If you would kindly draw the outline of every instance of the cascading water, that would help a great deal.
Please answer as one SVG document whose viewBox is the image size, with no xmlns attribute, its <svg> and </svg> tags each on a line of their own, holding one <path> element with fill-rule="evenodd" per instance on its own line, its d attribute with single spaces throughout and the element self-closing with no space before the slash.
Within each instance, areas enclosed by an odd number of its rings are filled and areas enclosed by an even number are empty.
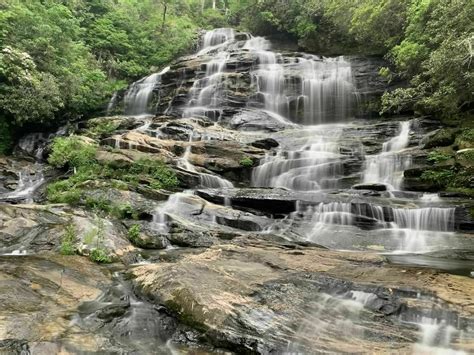
<svg viewBox="0 0 474 355">
<path fill-rule="evenodd" d="M 291 59 L 287 62 L 282 59 L 281 55 L 270 51 L 270 43 L 263 38 L 257 37 L 247 41 L 243 48 L 248 50 L 256 56 L 257 64 L 252 74 L 258 95 L 262 95 L 265 109 L 293 121 L 307 125 L 326 123 L 343 122 L 352 116 L 356 89 L 353 82 L 353 77 L 350 64 L 343 57 L 333 58 L 324 58 L 308 55 Z"/>
<path fill-rule="evenodd" d="M 0 200 L 4 199 L 11 200 L 22 200 L 26 202 L 32 202 L 32 198 L 35 191 L 42 186 L 45 182 L 45 180 L 42 169 L 40 166 L 37 171 L 33 172 L 27 171 L 20 171 L 18 174 L 19 180 L 16 188 L 13 192 L 6 193 L 0 196 Z"/>
<path fill-rule="evenodd" d="M 198 172 L 194 166 L 189 161 L 189 157 L 191 153 L 191 150 L 193 138 L 193 132 L 191 132 L 189 138 L 188 145 L 186 146 L 184 154 L 178 162 L 178 166 L 183 169 L 188 171 L 199 175 L 200 179 L 200 186 L 207 188 L 232 188 L 233 184 L 229 181 L 218 176 L 206 173 Z"/>
<path fill-rule="evenodd" d="M 366 165 L 363 177 L 363 183 L 382 183 L 387 185 L 390 190 L 399 190 L 403 180 L 403 171 L 407 169 L 411 162 L 410 156 L 398 154 L 399 152 L 408 146 L 409 141 L 410 125 L 410 121 L 400 122 L 400 130 L 399 134 L 383 144 L 382 151 L 380 154 L 371 156 L 366 156 Z"/>
<path fill-rule="evenodd" d="M 288 140 L 288 146 L 281 147 L 276 154 L 269 154 L 263 159 L 258 167 L 254 169 L 252 177 L 252 185 L 258 187 L 282 187 L 294 190 L 307 191 L 321 190 L 336 187 L 340 178 L 344 175 L 343 161 L 349 157 L 341 155 L 338 140 L 344 127 L 334 126 L 309 127 L 302 132 L 297 132 L 299 137 Z"/>
<path fill-rule="evenodd" d="M 206 32 L 203 37 L 201 50 L 198 53 L 198 55 L 205 54 L 210 51 L 216 49 L 226 43 L 233 40 L 235 36 L 235 30 L 228 28 L 219 28 Z"/>
<path fill-rule="evenodd" d="M 160 84 L 162 75 L 169 71 L 170 67 L 167 67 L 160 72 L 152 74 L 145 78 L 132 84 L 125 94 L 124 102 L 125 108 L 125 113 L 128 115 L 140 115 L 147 114 L 151 113 L 148 106 L 150 102 L 153 92 L 158 85 Z"/>
<path fill-rule="evenodd" d="M 427 208 L 409 209 L 403 209 L 397 208 L 393 209 L 394 228 L 402 231 L 404 237 L 400 246 L 400 250 L 411 252 L 422 252 L 431 249 L 430 239 L 433 239 L 437 234 L 441 236 L 447 232 L 452 232 L 454 229 L 454 218 L 455 208 L 448 208 L 426 207 Z"/>
<path fill-rule="evenodd" d="M 223 94 L 223 72 L 230 53 L 223 51 L 217 53 L 216 57 L 208 62 L 206 65 L 206 73 L 204 78 L 195 81 L 190 91 L 190 99 L 187 107 L 183 113 L 183 117 L 201 116 L 209 118 L 216 122 L 220 116 L 219 109 L 220 98 Z"/>
</svg>

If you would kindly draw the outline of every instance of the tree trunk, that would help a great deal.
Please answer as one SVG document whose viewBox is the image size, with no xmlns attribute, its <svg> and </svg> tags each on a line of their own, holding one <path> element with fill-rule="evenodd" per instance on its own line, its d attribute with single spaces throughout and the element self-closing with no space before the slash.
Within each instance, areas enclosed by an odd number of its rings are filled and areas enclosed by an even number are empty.
<svg viewBox="0 0 474 355">
<path fill-rule="evenodd" d="M 163 32 L 165 27 L 166 17 L 167 9 L 167 5 L 165 1 L 163 4 L 164 8 L 163 11 L 162 26 L 161 31 Z"/>
</svg>

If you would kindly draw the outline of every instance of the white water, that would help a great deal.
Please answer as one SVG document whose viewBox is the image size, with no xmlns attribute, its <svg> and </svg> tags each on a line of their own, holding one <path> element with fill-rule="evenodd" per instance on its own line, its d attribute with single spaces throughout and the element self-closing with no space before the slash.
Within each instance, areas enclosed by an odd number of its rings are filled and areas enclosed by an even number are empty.
<svg viewBox="0 0 474 355">
<path fill-rule="evenodd" d="M 443 319 L 432 318 L 424 316 L 420 316 L 413 324 L 419 327 L 420 334 L 420 338 L 413 348 L 413 353 L 416 355 L 428 354 L 443 355 L 462 355 L 467 354 L 463 351 L 456 351 L 451 348 L 454 337 L 459 335 L 460 331 L 453 326 L 449 324 Z"/>
<path fill-rule="evenodd" d="M 198 55 L 205 54 L 220 47 L 233 40 L 235 36 L 235 30 L 228 28 L 220 28 L 208 31 L 204 34 L 201 49 L 198 53 Z"/>
<path fill-rule="evenodd" d="M 148 106 L 150 101 L 152 97 L 153 92 L 159 84 L 161 80 L 162 75 L 169 71 L 170 67 L 167 67 L 160 72 L 152 74 L 151 75 L 132 84 L 126 93 L 124 98 L 125 110 L 126 115 L 139 115 L 151 113 Z"/>
<path fill-rule="evenodd" d="M 18 175 L 19 178 L 17 186 L 15 190 L 11 192 L 1 195 L 0 199 L 13 199 L 24 200 L 27 202 L 32 202 L 32 196 L 37 189 L 43 185 L 45 181 L 43 173 L 41 169 L 37 171 L 32 173 L 28 171 L 20 171 Z"/>
<path fill-rule="evenodd" d="M 265 109 L 286 118 L 302 124 L 309 125 L 347 121 L 352 115 L 356 89 L 353 82 L 353 77 L 350 63 L 342 57 L 332 58 L 325 58 L 309 55 L 304 55 L 300 57 L 291 59 L 289 63 L 284 61 L 279 53 L 270 51 L 271 46 L 268 41 L 260 37 L 256 37 L 247 41 L 243 48 L 248 50 L 256 56 L 256 66 L 252 73 L 252 77 L 258 94 L 262 96 Z"/>
<path fill-rule="evenodd" d="M 426 207 L 426 208 L 409 209 L 405 208 L 404 209 L 398 208 L 393 209 L 394 224 L 392 228 L 400 230 L 403 234 L 403 238 L 398 250 L 412 252 L 424 252 L 432 249 L 432 244 L 429 239 L 445 234 L 448 239 L 449 237 L 448 232 L 454 231 L 454 218 L 455 208 Z"/>
<path fill-rule="evenodd" d="M 331 225 L 352 226 L 356 225 L 356 216 L 368 217 L 375 220 L 395 237 L 399 239 L 397 252 L 425 252 L 433 249 L 440 240 L 449 238 L 454 230 L 454 220 L 455 208 L 428 207 L 418 208 L 395 208 L 378 206 L 371 204 L 361 204 L 353 203 L 333 202 L 331 203 L 321 203 L 313 207 L 309 207 L 304 211 L 300 211 L 304 219 L 311 221 L 311 227 L 307 234 L 307 238 L 312 241 L 317 242 L 322 233 L 331 233 Z"/>
<path fill-rule="evenodd" d="M 379 183 L 386 184 L 390 190 L 399 190 L 401 187 L 403 179 L 403 171 L 407 169 L 411 163 L 410 155 L 400 155 L 400 151 L 407 147 L 409 142 L 410 125 L 410 121 L 400 122 L 400 130 L 399 134 L 383 144 L 382 151 L 380 154 L 370 156 L 366 156 L 365 170 L 363 176 L 363 183 Z"/>
<path fill-rule="evenodd" d="M 179 167 L 192 173 L 198 174 L 200 178 L 200 183 L 201 187 L 208 188 L 232 188 L 233 184 L 229 181 L 219 176 L 201 172 L 197 171 L 196 167 L 190 163 L 189 158 L 191 154 L 191 151 L 193 139 L 193 132 L 190 132 L 189 140 L 184 153 L 182 157 L 178 161 L 178 167 Z"/>
<path fill-rule="evenodd" d="M 294 190 L 305 191 L 312 191 L 337 187 L 338 180 L 343 174 L 343 168 L 344 156 L 340 154 L 338 141 L 344 126 L 321 126 L 309 127 L 302 131 L 293 139 L 289 140 L 287 147 L 283 146 L 274 154 L 269 152 L 252 173 L 252 186 L 259 187 L 282 187 Z"/>
<path fill-rule="evenodd" d="M 109 102 L 107 106 L 106 113 L 108 117 L 110 115 L 112 110 L 115 106 L 117 104 L 117 100 L 118 96 L 117 92 L 114 92 L 114 93 Z"/>
</svg>

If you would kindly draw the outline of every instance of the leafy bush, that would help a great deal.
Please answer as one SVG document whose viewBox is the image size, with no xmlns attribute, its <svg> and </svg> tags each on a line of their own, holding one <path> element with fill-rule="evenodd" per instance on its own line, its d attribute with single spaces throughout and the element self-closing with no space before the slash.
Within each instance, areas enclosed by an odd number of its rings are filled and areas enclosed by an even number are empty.
<svg viewBox="0 0 474 355">
<path fill-rule="evenodd" d="M 112 261 L 111 257 L 109 256 L 107 251 L 102 247 L 92 249 L 89 256 L 91 260 L 97 263 L 111 263 Z"/>
<path fill-rule="evenodd" d="M 102 138 L 108 136 L 109 136 L 114 132 L 116 131 L 119 126 L 119 123 L 109 120 L 99 120 L 101 121 L 89 123 L 89 128 L 87 131 L 86 135 L 92 138 Z"/>
<path fill-rule="evenodd" d="M 239 161 L 241 162 L 239 162 L 241 166 L 246 167 L 252 167 L 254 165 L 254 161 L 249 157 L 244 157 L 244 158 Z"/>
<path fill-rule="evenodd" d="M 470 128 L 472 129 L 466 129 L 461 132 L 456 138 L 455 142 L 456 146 L 460 149 L 470 148 L 474 148 L 474 129 Z"/>
<path fill-rule="evenodd" d="M 161 161 L 148 159 L 141 159 L 134 162 L 128 171 L 121 171 L 124 173 L 123 180 L 130 182 L 135 182 L 142 177 L 145 178 L 151 178 L 150 186 L 155 189 L 162 189 L 173 188 L 178 185 L 178 180 L 174 171 L 170 169 Z"/>
<path fill-rule="evenodd" d="M 136 244 L 141 232 L 141 226 L 137 224 L 134 224 L 129 228 L 128 233 L 129 240 L 133 243 Z"/>
<path fill-rule="evenodd" d="M 447 154 L 440 151 L 434 150 L 429 153 L 427 160 L 432 163 L 437 164 L 448 160 L 452 158 L 452 155 Z"/>
<path fill-rule="evenodd" d="M 90 165 L 95 163 L 96 146 L 85 142 L 77 136 L 72 136 L 68 137 L 58 137 L 54 139 L 51 149 L 52 149 L 51 153 L 47 161 L 52 165 L 58 168 L 71 167 L 77 168 Z"/>
<path fill-rule="evenodd" d="M 76 238 L 76 234 L 74 226 L 71 224 L 67 226 L 66 226 L 64 235 L 63 236 L 61 240 L 60 249 L 60 253 L 63 255 L 73 255 L 75 254 L 75 250 L 74 243 Z"/>
<path fill-rule="evenodd" d="M 99 263 L 111 263 L 112 259 L 104 245 L 105 229 L 104 223 L 102 219 L 97 218 L 97 223 L 98 227 L 92 231 L 92 236 L 91 240 L 93 240 L 94 236 L 96 237 L 96 244 L 95 248 L 91 250 L 89 257 L 92 261 Z"/>
<path fill-rule="evenodd" d="M 434 171 L 436 170 L 427 170 L 422 173 L 421 178 L 422 180 L 433 183 L 435 185 L 440 188 L 446 187 L 447 186 L 452 182 L 455 176 L 455 175 L 454 171 L 446 169 L 447 170 Z"/>
</svg>

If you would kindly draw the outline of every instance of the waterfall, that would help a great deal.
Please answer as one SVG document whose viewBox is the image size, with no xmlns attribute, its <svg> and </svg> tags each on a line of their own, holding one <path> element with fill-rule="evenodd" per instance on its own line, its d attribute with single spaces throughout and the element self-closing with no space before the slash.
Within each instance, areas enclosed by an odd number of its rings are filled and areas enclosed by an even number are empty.
<svg viewBox="0 0 474 355">
<path fill-rule="evenodd" d="M 205 188 L 234 188 L 233 184 L 229 181 L 218 176 L 206 173 L 202 173 L 197 171 L 194 165 L 189 162 L 189 157 L 191 153 L 191 150 L 193 138 L 193 132 L 191 132 L 189 136 L 188 145 L 186 146 L 184 154 L 178 162 L 178 167 L 179 167 L 190 172 L 198 174 L 200 179 L 200 185 Z"/>
<path fill-rule="evenodd" d="M 223 93 L 223 74 L 226 63 L 230 55 L 228 52 L 222 51 L 217 53 L 215 57 L 206 63 L 206 73 L 204 78 L 195 81 L 190 91 L 190 98 L 187 107 L 183 113 L 183 117 L 207 117 L 214 121 L 218 120 L 220 116 L 219 104 Z"/>
<path fill-rule="evenodd" d="M 383 144 L 381 153 L 376 155 L 366 156 L 365 169 L 363 175 L 363 183 L 382 183 L 387 185 L 390 190 L 399 190 L 403 180 L 403 171 L 408 168 L 411 163 L 410 157 L 398 153 L 409 145 L 410 121 L 400 122 L 400 130 L 399 134 Z"/>
<path fill-rule="evenodd" d="M 169 71 L 170 67 L 167 67 L 160 72 L 152 74 L 151 75 L 132 84 L 126 93 L 124 98 L 125 110 L 125 114 L 130 115 L 139 115 L 151 113 L 148 108 L 154 89 L 160 84 L 162 75 Z"/>
<path fill-rule="evenodd" d="M 249 50 L 256 58 L 256 65 L 252 73 L 253 82 L 258 94 L 262 97 L 265 109 L 269 111 L 302 124 L 310 125 L 345 121 L 352 116 L 353 102 L 353 97 L 356 91 L 351 68 L 351 64 L 342 57 L 332 58 L 324 58 L 308 55 L 291 59 L 287 62 L 283 61 L 281 55 L 270 51 L 270 43 L 262 37 L 255 37 L 248 40 L 243 48 Z"/>
<path fill-rule="evenodd" d="M 333 202 L 326 204 L 322 203 L 316 206 L 312 211 L 312 223 L 317 225 L 322 224 L 330 224 L 349 225 L 353 224 L 353 215 L 351 212 L 352 207 L 350 203 Z"/>
<path fill-rule="evenodd" d="M 40 169 L 37 171 L 32 173 L 28 171 L 19 171 L 18 176 L 19 180 L 16 188 L 14 191 L 6 193 L 0 196 L 0 199 L 23 200 L 27 202 L 32 202 L 32 197 L 35 191 L 44 184 L 45 181 L 42 169 Z"/>
<path fill-rule="evenodd" d="M 109 116 L 116 105 L 117 103 L 118 96 L 117 92 L 114 92 L 107 106 L 106 112 L 107 116 Z"/>
<path fill-rule="evenodd" d="M 203 37 L 201 49 L 198 53 L 198 55 L 206 54 L 210 51 L 219 47 L 230 41 L 232 41 L 235 37 L 235 30 L 228 28 L 220 28 L 205 32 Z"/>
<path fill-rule="evenodd" d="M 454 219 L 455 208 L 426 207 L 426 208 L 409 209 L 407 208 L 396 208 L 392 209 L 394 222 L 400 228 L 408 229 L 418 231 L 422 230 L 433 231 L 440 231 L 445 232 L 452 231 L 454 227 L 453 225 Z"/>
<path fill-rule="evenodd" d="M 455 208 L 425 207 L 427 208 L 407 209 L 403 209 L 399 208 L 393 209 L 393 216 L 394 224 L 393 228 L 402 232 L 403 238 L 398 250 L 412 252 L 422 252 L 430 249 L 430 238 L 432 239 L 436 236 L 454 230 L 454 218 Z"/>
<path fill-rule="evenodd" d="M 302 94 L 298 99 L 298 106 L 303 102 L 304 117 L 301 123 L 306 124 L 318 124 L 328 122 L 333 122 L 344 121 L 352 115 L 353 97 L 355 90 L 352 77 L 351 65 L 343 57 L 323 59 L 318 58 L 314 56 L 308 56 L 300 59 L 300 65 L 303 73 L 301 78 L 302 86 Z"/>
<path fill-rule="evenodd" d="M 252 186 L 259 187 L 282 187 L 294 190 L 306 191 L 310 191 L 333 188 L 337 186 L 338 180 L 343 174 L 343 157 L 339 152 L 338 138 L 341 136 L 341 127 L 333 126 L 321 126 L 306 130 L 307 137 L 299 137 L 289 142 L 292 146 L 280 148 L 276 154 L 269 153 L 252 172 Z"/>
<path fill-rule="evenodd" d="M 357 226 L 357 216 L 363 217 L 378 222 L 374 224 L 377 228 L 381 228 L 400 238 L 397 251 L 422 252 L 429 250 L 431 245 L 437 241 L 430 243 L 430 238 L 441 237 L 447 237 L 454 229 L 455 208 L 430 207 L 414 208 L 399 208 L 385 207 L 364 203 L 353 203 L 331 202 L 329 203 L 321 203 L 313 207 L 309 207 L 304 211 L 299 211 L 305 219 L 310 221 L 310 229 L 307 234 L 307 238 L 316 242 L 322 229 L 331 229 L 331 225 Z"/>
</svg>

